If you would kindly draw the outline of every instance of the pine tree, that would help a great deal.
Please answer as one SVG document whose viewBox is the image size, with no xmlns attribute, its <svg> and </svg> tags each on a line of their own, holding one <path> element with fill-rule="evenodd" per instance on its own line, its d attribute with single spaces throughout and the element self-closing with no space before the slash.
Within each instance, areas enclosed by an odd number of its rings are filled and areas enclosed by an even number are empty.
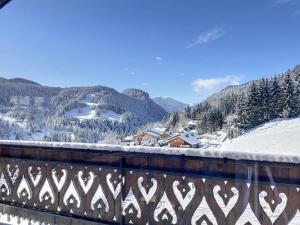
<svg viewBox="0 0 300 225">
<path fill-rule="evenodd" d="M 207 133 L 209 130 L 209 126 L 208 117 L 207 113 L 203 113 L 200 117 L 200 119 L 197 125 L 197 129 L 199 133 Z"/>
<path fill-rule="evenodd" d="M 185 114 L 187 118 L 192 118 L 192 110 L 190 106 L 187 106 L 185 109 Z"/>
<path fill-rule="evenodd" d="M 242 94 L 238 97 L 236 107 L 236 117 L 237 115 L 236 122 L 236 126 L 240 129 L 245 129 L 246 127 L 246 123 L 245 106 L 245 98 L 244 94 Z"/>
<path fill-rule="evenodd" d="M 300 73 L 296 75 L 296 97 L 295 95 L 296 101 L 296 116 L 299 116 L 300 114 Z"/>
<path fill-rule="evenodd" d="M 170 123 L 171 123 L 171 126 L 175 127 L 179 120 L 179 113 L 178 112 L 174 112 L 172 115 Z"/>
<path fill-rule="evenodd" d="M 250 89 L 247 100 L 245 110 L 245 125 L 246 129 L 249 129 L 254 127 L 260 124 L 260 112 L 261 112 L 259 104 L 259 95 L 257 87 L 257 85 L 253 82 L 250 87 Z"/>
<path fill-rule="evenodd" d="M 259 81 L 257 89 L 258 89 L 258 102 L 259 112 L 258 116 L 259 124 L 264 122 L 266 121 L 265 116 L 267 109 L 267 107 L 265 103 L 266 101 L 265 81 L 265 79 L 264 78 Z"/>
<path fill-rule="evenodd" d="M 287 118 L 291 118 L 297 116 L 297 105 L 296 101 L 297 101 L 296 97 L 295 92 L 293 81 L 290 75 L 290 73 L 288 73 L 285 77 L 284 82 L 283 95 L 283 99 L 284 101 L 283 106 L 282 117 Z"/>
<path fill-rule="evenodd" d="M 281 113 L 283 109 L 282 94 L 282 90 L 279 84 L 278 78 L 276 76 L 274 77 L 273 77 L 271 81 L 270 94 L 270 119 L 274 119 L 280 117 Z"/>
</svg>

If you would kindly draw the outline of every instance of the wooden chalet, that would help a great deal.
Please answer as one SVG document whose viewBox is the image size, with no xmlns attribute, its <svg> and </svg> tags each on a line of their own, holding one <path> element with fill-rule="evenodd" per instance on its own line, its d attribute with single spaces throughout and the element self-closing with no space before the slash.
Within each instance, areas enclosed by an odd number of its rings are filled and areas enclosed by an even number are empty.
<svg viewBox="0 0 300 225">
<path fill-rule="evenodd" d="M 183 148 L 197 148 L 200 146 L 200 142 L 198 138 L 192 133 L 180 133 L 182 134 L 178 134 L 168 139 L 167 141 L 170 147 Z"/>
</svg>

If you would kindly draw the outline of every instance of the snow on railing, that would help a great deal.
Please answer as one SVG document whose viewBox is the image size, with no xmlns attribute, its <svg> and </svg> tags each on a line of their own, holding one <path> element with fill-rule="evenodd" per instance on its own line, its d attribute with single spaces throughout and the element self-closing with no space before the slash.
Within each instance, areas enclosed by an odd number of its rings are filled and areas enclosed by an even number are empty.
<svg viewBox="0 0 300 225">
<path fill-rule="evenodd" d="M 293 153 L 286 153 L 283 148 L 281 154 L 277 153 L 279 152 L 274 153 L 270 150 L 259 152 L 254 153 L 250 151 L 243 149 L 240 151 L 234 151 L 222 150 L 220 151 L 218 147 L 205 149 L 206 148 L 182 148 L 160 147 L 134 146 L 127 146 L 107 144 L 78 143 L 66 142 L 49 142 L 27 141 L 22 141 L 0 140 L 0 145 L 30 146 L 35 147 L 63 148 L 68 149 L 94 150 L 111 151 L 115 152 L 120 151 L 135 153 L 148 153 L 152 154 L 175 155 L 180 155 L 201 157 L 214 158 L 225 158 L 237 160 L 249 160 L 262 161 L 275 162 L 296 163 L 300 163 L 300 148 L 299 150 L 299 154 Z"/>
</svg>

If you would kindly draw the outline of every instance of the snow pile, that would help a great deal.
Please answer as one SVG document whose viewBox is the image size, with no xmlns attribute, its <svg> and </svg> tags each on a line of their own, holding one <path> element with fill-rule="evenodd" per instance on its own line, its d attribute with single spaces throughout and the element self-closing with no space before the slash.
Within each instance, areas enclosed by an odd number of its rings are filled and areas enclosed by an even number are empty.
<svg viewBox="0 0 300 225">
<path fill-rule="evenodd" d="M 300 155 L 300 117 L 295 119 L 285 120 L 277 120 L 264 124 L 241 136 L 237 138 L 224 142 L 220 148 L 221 151 L 228 151 L 256 153 L 270 153 L 274 155 Z"/>
<path fill-rule="evenodd" d="M 202 144 L 215 145 L 219 145 L 226 139 L 227 135 L 226 133 L 222 131 L 217 131 L 219 132 L 216 132 L 212 134 L 204 134 L 199 136 L 199 138 Z"/>
</svg>

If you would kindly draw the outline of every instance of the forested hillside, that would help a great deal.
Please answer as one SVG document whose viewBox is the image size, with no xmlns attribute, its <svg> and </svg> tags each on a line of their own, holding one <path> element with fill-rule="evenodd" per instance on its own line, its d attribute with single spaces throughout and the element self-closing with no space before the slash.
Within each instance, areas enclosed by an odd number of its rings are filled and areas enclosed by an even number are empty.
<svg viewBox="0 0 300 225">
<path fill-rule="evenodd" d="M 128 134 L 134 133 L 139 127 L 149 122 L 160 121 L 168 113 L 154 102 L 150 98 L 148 94 L 140 90 L 134 89 L 128 89 L 124 93 L 120 93 L 111 88 L 100 86 L 91 87 L 59 88 L 43 86 L 32 81 L 26 80 L 21 78 L 11 79 L 0 78 L 0 139 L 17 139 L 55 141 L 98 142 L 105 142 L 116 143 L 120 142 L 120 138 Z"/>
<path fill-rule="evenodd" d="M 193 120 L 197 121 L 197 130 L 201 133 L 211 133 L 222 129 L 228 132 L 228 137 L 234 137 L 259 125 L 277 118 L 292 118 L 300 116 L 300 66 L 296 66 L 293 70 L 289 70 L 283 74 L 275 75 L 270 78 L 264 78 L 246 83 L 241 85 L 230 86 L 208 98 L 207 100 L 193 107 L 187 107 L 184 113 L 176 112 L 170 115 L 166 120 L 166 124 L 173 127 L 181 126 L 189 120 Z"/>
</svg>

